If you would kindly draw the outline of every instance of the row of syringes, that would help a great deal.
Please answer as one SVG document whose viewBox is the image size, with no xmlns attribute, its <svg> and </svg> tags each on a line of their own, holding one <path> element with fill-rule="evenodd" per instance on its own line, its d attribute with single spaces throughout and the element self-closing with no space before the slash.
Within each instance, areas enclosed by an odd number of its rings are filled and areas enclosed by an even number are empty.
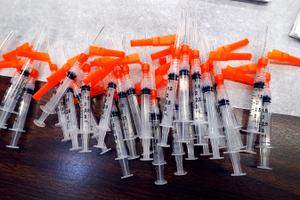
<svg viewBox="0 0 300 200">
<path fill-rule="evenodd" d="M 269 83 L 271 75 L 266 71 L 270 60 L 280 61 L 294 65 L 299 65 L 299 59 L 277 50 L 270 51 L 267 56 L 263 55 L 256 63 L 235 67 L 228 66 L 227 60 L 251 60 L 251 54 L 233 52 L 249 43 L 247 39 L 214 49 L 204 45 L 205 41 L 197 38 L 197 32 L 189 29 L 196 28 L 187 23 L 179 27 L 177 35 L 173 35 L 135 40 L 131 41 L 131 47 L 144 46 L 167 46 L 167 48 L 143 57 L 142 62 L 137 54 L 125 55 L 125 51 L 106 48 L 98 45 L 99 34 L 91 45 L 85 52 L 71 58 L 59 69 L 51 63 L 50 58 L 38 51 L 43 41 L 35 38 L 33 45 L 22 44 L 9 53 L 2 47 L 3 57 L 0 66 L 15 66 L 17 70 L 16 74 L 11 80 L 11 84 L 3 98 L 0 115 L 0 122 L 1 128 L 6 128 L 8 120 L 12 113 L 18 113 L 14 124 L 10 130 L 14 131 L 9 147 L 16 148 L 28 114 L 32 94 L 35 100 L 39 100 L 42 96 L 52 89 L 54 91 L 49 101 L 41 107 L 42 115 L 33 122 L 40 127 L 45 127 L 47 116 L 58 113 L 58 125 L 63 133 L 63 142 L 71 141 L 71 150 L 78 150 L 82 153 L 91 152 L 91 147 L 94 139 L 95 143 L 94 147 L 101 149 L 101 154 L 109 151 L 105 141 L 108 132 L 112 132 L 115 140 L 117 157 L 122 170 L 122 179 L 133 176 L 129 167 L 129 161 L 138 158 L 142 161 L 152 161 L 156 174 L 155 184 L 162 185 L 167 183 L 164 174 L 166 163 L 164 149 L 172 146 L 172 154 L 175 158 L 177 171 L 173 173 L 179 176 L 187 174 L 183 167 L 185 154 L 185 160 L 197 160 L 195 153 L 195 147 L 200 146 L 202 150 L 201 156 L 208 156 L 212 159 L 223 159 L 222 153 L 229 154 L 233 169 L 233 176 L 246 175 L 242 169 L 240 152 L 255 153 L 255 148 L 259 149 L 260 160 L 258 167 L 264 169 L 271 169 L 269 162 L 271 146 L 271 115 L 269 111 L 271 100 Z M 245 146 L 242 139 L 241 129 L 230 102 L 224 80 L 236 81 L 253 87 L 252 103 L 247 128 L 244 130 L 247 134 Z M 34 94 L 34 82 L 38 74 L 36 61 L 48 62 L 52 73 L 47 79 L 47 83 Z M 92 110 L 92 98 L 100 94 L 104 95 L 104 102 L 99 121 Z M 135 66 L 140 66 L 142 74 L 141 80 L 136 81 L 130 69 Z M 143 58 L 149 56 L 153 61 Z M 18 112 L 14 110 L 19 105 Z"/>
</svg>

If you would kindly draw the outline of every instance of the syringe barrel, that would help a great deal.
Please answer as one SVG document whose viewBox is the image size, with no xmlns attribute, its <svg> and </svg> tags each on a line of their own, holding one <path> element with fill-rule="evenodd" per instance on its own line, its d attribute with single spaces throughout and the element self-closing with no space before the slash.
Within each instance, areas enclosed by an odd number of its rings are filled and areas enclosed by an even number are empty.
<svg viewBox="0 0 300 200">
<path fill-rule="evenodd" d="M 208 131 L 209 129 L 209 137 L 212 138 L 219 138 L 220 136 L 219 128 L 219 124 L 217 120 L 217 111 L 215 103 L 214 105 L 215 99 L 214 94 L 212 91 L 212 86 L 209 90 L 204 92 L 204 97 L 206 102 L 205 106 L 206 104 L 207 117 L 209 126 Z"/>
<path fill-rule="evenodd" d="M 142 89 L 141 102 L 141 129 L 142 127 L 141 136 L 143 138 L 149 138 L 153 137 L 151 130 L 150 112 L 150 89 L 148 88 L 144 88 Z"/>
<path fill-rule="evenodd" d="M 259 163 L 258 168 L 265 169 L 273 169 L 270 166 L 270 162 L 271 148 L 269 147 L 260 147 L 260 159 Z"/>
<path fill-rule="evenodd" d="M 118 157 L 127 157 L 128 155 L 128 154 L 124 140 L 122 132 L 121 124 L 117 110 L 115 110 L 111 112 L 111 125 L 112 129 L 115 139 L 116 145 L 116 149 Z"/>
<path fill-rule="evenodd" d="M 111 112 L 112 108 L 113 100 L 116 89 L 116 84 L 112 82 L 108 83 L 108 88 L 107 93 L 105 98 L 105 102 L 102 111 L 103 109 L 103 111 L 100 118 L 99 127 L 100 129 L 108 131 L 107 130 L 109 129 L 110 117 Z"/>
<path fill-rule="evenodd" d="M 64 95 L 65 93 L 71 85 L 73 81 L 73 79 L 71 79 L 68 77 L 66 77 L 63 82 L 58 88 L 56 91 L 56 92 L 45 105 L 44 105 L 42 110 L 45 112 L 49 114 L 53 114 L 60 100 Z"/>
<path fill-rule="evenodd" d="M 205 138 L 205 137 L 207 133 L 207 124 L 199 123 L 194 123 L 194 125 L 196 136 L 196 145 L 203 145 L 207 144 L 207 142 Z"/>
<path fill-rule="evenodd" d="M 240 153 L 238 152 L 234 152 L 229 154 L 231 161 L 233 169 L 233 171 L 234 173 L 230 175 L 235 176 L 241 176 L 246 175 L 246 174 L 242 172 L 240 158 Z"/>
<path fill-rule="evenodd" d="M 162 185 L 167 184 L 167 182 L 164 177 L 164 165 L 155 165 L 156 177 L 156 179 L 155 184 L 158 185 Z"/>
<path fill-rule="evenodd" d="M 21 132 L 16 131 L 12 133 L 11 138 L 10 144 L 5 147 L 9 148 L 13 148 L 17 149 L 19 148 L 18 143 L 21 136 Z"/>
<path fill-rule="evenodd" d="M 127 96 L 121 96 L 125 94 L 123 93 L 119 94 L 119 98 L 118 102 L 120 111 L 122 125 L 124 133 L 125 140 L 126 139 L 128 139 L 135 138 L 135 134 L 134 129 L 132 125 L 132 121 L 129 108 L 128 101 L 126 97 Z"/>
<path fill-rule="evenodd" d="M 240 151 L 240 150 L 243 146 L 241 138 L 241 136 L 238 129 L 236 127 L 238 126 L 235 124 L 235 120 L 232 117 L 232 112 L 231 108 L 229 104 L 229 100 L 221 99 L 223 100 L 219 100 L 219 106 L 221 113 L 224 126 L 225 130 L 225 133 L 227 141 L 228 152 L 233 152 Z"/>
<path fill-rule="evenodd" d="M 89 134 L 92 132 L 91 127 L 91 116 L 90 103 L 91 105 L 90 98 L 90 86 L 86 85 L 84 85 L 80 88 L 82 89 L 81 91 L 82 97 L 81 108 L 82 119 L 81 117 L 82 122 L 81 125 L 80 130 L 82 134 Z"/>
<path fill-rule="evenodd" d="M 70 140 L 70 134 L 68 133 L 67 126 L 67 119 L 66 114 L 67 114 L 65 109 L 64 98 L 62 98 L 59 103 L 57 108 L 58 120 L 59 126 L 61 127 L 63 134 L 63 138 L 64 136 L 63 141 L 65 141 Z"/>
<path fill-rule="evenodd" d="M 266 136 L 267 138 L 265 145 L 270 145 L 270 141 L 271 125 L 271 113 L 269 112 L 269 108 L 270 102 L 265 102 L 264 100 L 263 104 L 261 116 L 260 123 L 259 132 Z M 264 98 L 266 98 L 265 96 Z"/>
<path fill-rule="evenodd" d="M 176 171 L 174 174 L 178 176 L 186 175 L 187 173 L 188 172 L 184 171 L 183 164 L 183 155 L 175 155 L 176 167 L 177 170 Z"/>
<path fill-rule="evenodd" d="M 63 81 L 61 85 L 57 88 L 56 92 L 47 103 L 44 107 L 43 105 L 43 111 L 48 113 L 49 114 L 53 114 L 60 100 L 66 92 L 72 85 L 74 81 L 80 73 L 81 69 L 79 67 L 79 63 L 75 63 L 68 73 L 67 76 Z"/>
<path fill-rule="evenodd" d="M 65 95 L 66 113 L 67 124 L 68 132 L 70 132 L 70 134 L 74 132 L 78 133 L 78 123 L 77 119 L 76 110 L 74 103 L 74 99 L 72 89 L 69 88 L 66 93 Z"/>
<path fill-rule="evenodd" d="M 260 88 L 254 88 L 252 98 L 251 107 L 248 121 L 247 130 L 249 132 L 255 133 L 259 133 L 259 125 L 261 116 L 262 108 L 262 104 L 263 104 L 262 100 L 263 94 L 263 90 Z"/>
<path fill-rule="evenodd" d="M 190 109 L 190 101 L 189 97 L 190 97 L 189 91 L 189 87 L 190 83 L 189 82 L 190 80 L 189 75 L 189 71 L 185 69 L 184 70 L 180 70 L 179 75 L 179 92 L 178 96 L 179 110 L 179 121 L 189 121 L 191 120 Z"/>
<path fill-rule="evenodd" d="M 12 129 L 19 130 L 23 130 L 26 119 L 27 114 L 29 109 L 32 96 L 33 92 L 33 88 L 31 88 L 27 87 L 25 90 L 24 94 L 23 94 L 21 102 L 19 108 L 18 112 L 18 116 L 16 118 Z"/>
<path fill-rule="evenodd" d="M 125 140 L 125 141 L 128 148 L 128 150 L 129 158 L 127 159 L 131 159 L 129 160 L 139 158 L 139 155 L 137 155 L 136 147 L 136 143 L 134 138 L 127 140 Z"/>
<path fill-rule="evenodd" d="M 156 144 L 152 145 L 154 146 L 153 149 L 153 160 L 152 164 L 155 165 L 162 165 L 166 164 L 164 157 L 164 151 L 162 147 Z"/>
<path fill-rule="evenodd" d="M 121 179 L 127 178 L 133 176 L 130 172 L 128 161 L 128 159 L 126 158 L 122 158 L 124 159 L 120 159 L 119 161 L 121 168 L 123 176 L 122 175 Z"/>
<path fill-rule="evenodd" d="M 173 118 L 175 102 L 176 98 L 177 90 L 178 76 L 175 74 L 169 74 L 168 87 L 167 85 L 166 94 L 165 98 L 166 97 L 162 115 L 162 119 L 161 126 L 166 127 L 172 127 Z"/>
<path fill-rule="evenodd" d="M 10 113 L 14 111 L 15 108 L 17 103 L 20 98 L 27 83 L 29 79 L 30 78 L 28 78 L 30 74 L 29 71 L 23 71 L 22 73 L 17 80 L 15 80 L 13 84 L 9 87 L 7 91 L 4 99 L 1 104 L 1 110 L 3 110 Z M 1 124 L 4 123 L 4 124 L 7 122 L 1 122 Z"/>
<path fill-rule="evenodd" d="M 205 122 L 206 120 L 206 118 L 204 106 L 204 99 L 202 90 L 201 77 L 200 73 L 196 73 L 192 74 L 192 89 L 193 107 L 193 119 L 194 121 Z"/>
<path fill-rule="evenodd" d="M 130 111 L 132 115 L 132 117 L 134 124 L 136 132 L 140 137 L 141 133 L 141 114 L 140 109 L 135 91 L 133 88 L 132 88 L 127 91 L 127 97 L 130 109 Z"/>
<path fill-rule="evenodd" d="M 199 158 L 195 157 L 194 145 L 194 141 L 193 140 L 189 140 L 191 141 L 186 142 L 187 149 L 188 155 L 187 153 L 188 157 L 187 156 L 186 160 L 195 160 Z"/>
</svg>

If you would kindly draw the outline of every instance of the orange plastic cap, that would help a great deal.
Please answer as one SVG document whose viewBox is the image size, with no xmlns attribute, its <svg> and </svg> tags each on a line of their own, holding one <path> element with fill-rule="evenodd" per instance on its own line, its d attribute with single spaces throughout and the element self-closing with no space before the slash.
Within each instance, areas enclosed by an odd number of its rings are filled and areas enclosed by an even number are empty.
<svg viewBox="0 0 300 200">
<path fill-rule="evenodd" d="M 167 48 L 157 52 L 151 54 L 151 59 L 154 60 L 164 57 L 168 55 L 171 55 L 173 51 L 173 46 L 171 46 Z"/>
<path fill-rule="evenodd" d="M 218 51 L 212 51 L 211 53 L 210 51 L 209 60 L 212 61 L 220 61 L 237 60 L 250 60 L 252 58 L 252 54 L 250 53 L 234 53 Z"/>
<path fill-rule="evenodd" d="M 129 64 L 140 63 L 140 59 L 139 54 L 135 53 L 133 54 L 131 54 L 126 56 L 122 59 L 122 63 L 125 64 Z"/>
<path fill-rule="evenodd" d="M 252 86 L 254 83 L 254 77 L 241 73 L 239 73 L 239 72 L 226 69 L 225 71 L 223 68 L 222 72 L 224 79 L 232 81 L 237 82 L 248 85 Z"/>
<path fill-rule="evenodd" d="M 101 47 L 91 46 L 90 45 L 89 51 L 89 55 L 94 56 L 105 56 L 120 57 L 124 57 L 125 55 L 126 54 L 122 51 L 115 50 Z"/>
<path fill-rule="evenodd" d="M 165 46 L 174 45 L 176 39 L 176 35 L 174 34 L 170 35 L 166 35 L 166 36 L 155 37 L 142 39 L 132 40 L 130 42 L 132 47 L 139 46 Z"/>
<path fill-rule="evenodd" d="M 37 101 L 45 94 L 50 90 L 57 84 L 54 82 L 48 82 L 42 86 L 32 97 Z"/>
<path fill-rule="evenodd" d="M 239 41 L 217 48 L 217 51 L 221 50 L 222 51 L 230 52 L 236 50 L 245 46 L 249 44 L 249 40 L 246 38 L 244 39 L 243 39 Z"/>
</svg>

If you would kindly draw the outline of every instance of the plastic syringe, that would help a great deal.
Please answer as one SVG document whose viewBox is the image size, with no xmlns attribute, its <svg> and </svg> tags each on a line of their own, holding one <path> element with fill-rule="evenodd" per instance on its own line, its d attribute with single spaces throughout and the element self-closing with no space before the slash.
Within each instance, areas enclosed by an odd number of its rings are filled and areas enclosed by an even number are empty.
<svg viewBox="0 0 300 200">
<path fill-rule="evenodd" d="M 256 167 L 263 169 L 272 169 L 270 166 L 269 160 L 272 146 L 271 145 L 271 114 L 269 111 L 269 107 L 271 103 L 271 94 L 270 90 L 269 85 L 270 78 L 266 78 L 266 84 L 264 89 L 263 98 L 263 104 L 260 122 L 260 126 L 259 130 L 262 134 L 259 135 L 259 145 L 257 146 L 260 150 L 260 161 L 258 166 Z"/>
<path fill-rule="evenodd" d="M 190 127 L 192 122 L 191 118 L 190 107 L 190 93 L 189 95 L 190 89 L 190 66 L 189 62 L 190 58 L 189 56 L 190 52 L 190 49 L 188 45 L 184 44 L 182 44 L 181 49 L 181 58 L 179 67 L 179 71 L 178 92 L 179 114 L 179 118 L 175 122 L 180 124 L 179 128 L 183 129 L 180 132 L 182 135 L 179 136 L 179 140 L 182 142 L 188 142 L 194 139 L 193 136 L 191 137 Z"/>
<path fill-rule="evenodd" d="M 151 105 L 150 99 L 151 89 L 150 68 L 149 64 L 147 63 L 143 63 L 141 64 L 142 72 L 142 77 L 141 88 L 142 86 L 141 95 L 141 131 L 140 138 L 142 141 L 142 146 L 143 150 L 142 157 L 140 160 L 145 161 L 147 161 L 154 160 L 150 157 L 151 153 L 151 145 L 153 137 L 153 134 L 151 128 L 151 122 L 150 117 Z"/>
<path fill-rule="evenodd" d="M 243 147 L 241 136 L 238 129 L 237 128 L 236 120 L 235 119 L 234 114 L 230 105 L 230 103 L 224 84 L 224 79 L 222 75 L 223 74 L 216 74 L 215 79 L 217 86 L 218 104 L 221 114 L 224 127 L 225 136 L 226 136 L 227 149 L 227 153 L 229 154 L 233 168 L 233 172 L 232 176 L 241 176 L 246 175 L 246 174 L 242 172 L 240 160 L 240 152 Z"/>
<path fill-rule="evenodd" d="M 209 151 L 208 140 L 205 136 L 207 136 L 207 129 L 208 124 L 205 111 L 204 104 L 204 99 L 202 89 L 202 84 L 200 68 L 200 64 L 199 51 L 197 50 L 193 50 L 191 54 L 191 58 L 192 84 L 192 88 L 193 110 L 193 124 L 195 128 L 196 138 L 196 142 L 195 146 L 199 146 L 198 145 L 203 147 L 203 153 L 200 155 L 212 155 Z"/>
<path fill-rule="evenodd" d="M 124 86 L 122 80 L 122 72 L 120 68 L 116 68 L 113 73 L 115 78 L 116 78 L 118 97 L 118 103 L 120 111 L 121 120 L 124 134 L 124 139 L 127 145 L 128 149 L 129 156 L 128 160 L 140 158 L 138 154 L 137 156 L 136 147 L 136 141 L 135 143 L 136 136 L 135 134 L 131 116 L 130 111 L 129 104 L 127 98 L 127 94 L 124 89 Z"/>
<path fill-rule="evenodd" d="M 32 71 L 30 75 L 30 79 L 26 85 L 25 88 L 24 92 L 22 95 L 20 105 L 18 110 L 18 114 L 16 118 L 12 128 L 8 129 L 15 132 L 12 133 L 12 135 L 11 140 L 9 145 L 6 145 L 7 148 L 19 149 L 18 142 L 21 136 L 21 133 L 25 132 L 24 127 L 24 125 L 26 121 L 27 114 L 29 109 L 32 96 L 34 89 L 35 80 L 38 76 L 38 71 L 34 69 L 32 69 Z"/>
<path fill-rule="evenodd" d="M 89 149 L 89 145 L 90 135 L 92 134 L 91 117 L 91 108 L 90 89 L 90 84 L 83 84 L 81 87 L 81 93 L 80 112 L 80 120 L 81 118 L 80 125 L 80 132 L 82 140 L 82 149 L 79 153 L 87 153 L 92 151 L 90 150 Z M 82 69 L 84 73 L 84 77 L 87 77 L 88 74 L 91 66 L 89 64 L 85 63 L 84 65 L 83 63 Z"/>
<path fill-rule="evenodd" d="M 134 175 L 130 173 L 130 171 L 128 163 L 128 158 L 129 158 L 125 143 L 124 142 L 123 134 L 119 117 L 120 117 L 120 113 L 118 111 L 116 107 L 113 102 L 113 104 L 111 110 L 111 117 L 110 115 L 111 121 L 110 120 L 111 123 L 112 131 L 114 135 L 116 145 L 117 157 L 115 160 L 118 160 L 120 164 L 123 176 L 121 177 L 122 179 L 127 178 L 132 176 Z"/>
<path fill-rule="evenodd" d="M 136 132 L 139 137 L 141 136 L 141 113 L 137 98 L 136 92 L 131 80 L 129 73 L 129 69 L 128 65 L 124 65 L 122 66 L 123 78 L 124 82 L 126 86 L 127 92 L 127 97 L 130 108 L 130 112 L 131 112 Z"/>
<path fill-rule="evenodd" d="M 81 149 L 81 147 L 79 145 L 78 137 L 79 133 L 79 128 L 77 119 L 77 115 L 75 106 L 74 101 L 73 89 L 72 88 L 68 88 L 64 97 L 65 99 L 66 110 L 67 128 L 68 134 L 69 134 L 71 139 L 72 147 L 70 150 L 72 151 Z"/>
<path fill-rule="evenodd" d="M 168 135 L 171 128 L 173 128 L 173 121 L 174 109 L 176 98 L 177 91 L 178 77 L 178 67 L 180 62 L 179 58 L 180 54 L 180 50 L 176 47 L 172 56 L 171 66 L 170 67 L 168 77 L 168 82 L 166 90 L 165 100 L 165 104 L 163 109 L 161 127 L 162 125 L 162 138 L 159 144 L 160 146 L 164 147 L 168 147 L 171 146 L 167 144 L 168 139 Z"/>
<path fill-rule="evenodd" d="M 181 134 L 176 132 L 179 131 L 181 131 L 181 129 L 176 127 L 174 127 L 173 132 L 173 149 L 172 156 L 175 156 L 176 166 L 176 171 L 174 174 L 174 175 L 179 176 L 186 175 L 187 173 L 188 172 L 184 171 L 183 164 L 183 157 L 185 154 L 183 147 L 183 143 L 179 142 L 178 134 L 179 135 Z M 174 114 L 174 118 L 177 119 L 179 115 L 178 106 L 178 104 L 175 104 L 173 110 Z M 179 125 L 178 123 L 174 123 L 174 126 L 178 126 Z"/>
<path fill-rule="evenodd" d="M 265 85 L 265 77 L 266 69 L 265 69 L 268 63 L 268 59 L 266 58 L 262 58 L 258 60 L 257 71 L 253 88 L 252 100 L 250 112 L 248 121 L 247 130 L 247 134 L 246 147 L 245 152 L 255 154 L 254 149 L 254 147 L 256 139 L 256 134 L 260 134 L 259 127 L 261 117 L 263 102 L 263 93 Z"/>
<path fill-rule="evenodd" d="M 212 148 L 212 152 L 213 156 L 209 159 L 222 159 L 224 158 L 220 156 L 219 145 L 220 137 L 222 137 L 220 134 L 219 124 L 217 120 L 217 115 L 218 115 L 216 106 L 215 101 L 215 95 L 214 95 L 212 82 L 209 67 L 209 63 L 203 63 L 201 67 L 202 76 L 203 84 L 202 90 L 206 104 L 205 103 L 206 108 L 208 124 L 208 137 Z"/>
<path fill-rule="evenodd" d="M 163 185 L 167 183 L 167 182 L 164 177 L 164 165 L 166 165 L 166 162 L 164 158 L 164 149 L 160 146 L 158 145 L 161 139 L 161 128 L 159 124 L 161 119 L 158 104 L 157 97 L 157 93 L 155 89 L 151 89 L 151 123 L 153 135 L 154 136 L 153 143 L 153 160 L 151 164 L 155 166 L 156 176 L 156 180 L 154 183 L 157 185 Z"/>
</svg>

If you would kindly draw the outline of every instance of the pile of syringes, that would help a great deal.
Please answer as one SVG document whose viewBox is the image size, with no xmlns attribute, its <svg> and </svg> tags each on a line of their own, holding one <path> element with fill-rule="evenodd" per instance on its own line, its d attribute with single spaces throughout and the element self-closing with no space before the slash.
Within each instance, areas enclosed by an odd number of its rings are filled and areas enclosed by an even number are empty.
<svg viewBox="0 0 300 200">
<path fill-rule="evenodd" d="M 13 40 L 10 34 L 1 46 L 1 67 L 16 67 L 16 75 L 11 79 L 10 86 L 2 99 L 0 117 L 0 126 L 3 130 L 12 114 L 17 114 L 16 119 L 11 129 L 13 131 L 11 142 L 7 147 L 18 148 L 17 144 L 22 132 L 32 97 L 37 101 L 48 92 L 52 91 L 51 98 L 41 108 L 42 114 L 33 122 L 36 126 L 45 127 L 48 115 L 58 114 L 58 126 L 62 129 L 62 142 L 70 142 L 70 150 L 82 153 L 91 152 L 92 147 L 100 149 L 102 155 L 110 150 L 105 141 L 107 134 L 111 132 L 114 136 L 116 155 L 122 170 L 122 179 L 133 176 L 129 166 L 129 161 L 135 159 L 151 162 L 155 169 L 155 185 L 163 185 L 167 183 L 164 173 L 166 168 L 165 149 L 172 147 L 172 155 L 176 162 L 175 176 L 187 175 L 183 165 L 185 160 L 198 160 L 194 148 L 202 149 L 200 156 L 207 156 L 210 160 L 223 159 L 223 155 L 229 155 L 233 170 L 232 176 L 242 176 L 246 174 L 241 165 L 241 153 L 259 154 L 258 168 L 271 169 L 269 161 L 271 152 L 271 115 L 269 108 L 271 102 L 270 85 L 271 76 L 267 69 L 270 61 L 300 66 L 300 59 L 278 50 L 263 53 L 254 61 L 251 53 L 243 53 L 234 51 L 247 45 L 249 41 L 245 39 L 216 48 L 211 46 L 197 31 L 196 23 L 186 17 L 178 26 L 176 34 L 142 39 L 131 40 L 130 44 L 138 53 L 126 55 L 124 45 L 117 45 L 115 37 L 111 46 L 100 45 L 102 38 L 101 30 L 90 46 L 83 52 L 69 59 L 59 68 L 47 53 L 39 52 L 40 48 L 45 41 L 37 36 L 31 44 L 27 43 L 18 46 L 11 51 L 7 51 L 8 42 Z M 227 89 L 224 84 L 225 79 L 248 85 L 253 88 L 252 103 L 247 126 L 244 130 L 236 117 L 227 94 Z M 38 74 L 38 63 L 42 61 L 49 64 L 51 74 L 44 85 L 34 93 L 34 83 Z M 105 96 L 99 118 L 92 109 L 92 99 L 100 95 Z M 227 63 L 231 60 L 250 60 L 254 63 L 233 67 Z M 143 74 L 139 77 L 133 74 L 134 68 Z M 246 133 L 245 143 L 240 131 Z"/>
</svg>

